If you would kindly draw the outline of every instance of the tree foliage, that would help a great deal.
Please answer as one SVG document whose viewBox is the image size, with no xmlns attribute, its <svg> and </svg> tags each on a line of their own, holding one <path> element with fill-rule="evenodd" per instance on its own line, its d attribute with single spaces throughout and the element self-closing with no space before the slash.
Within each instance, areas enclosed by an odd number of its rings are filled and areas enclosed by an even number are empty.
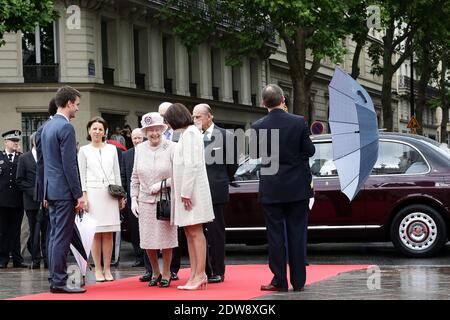
<svg viewBox="0 0 450 320">
<path fill-rule="evenodd" d="M 228 65 L 238 65 L 242 57 L 256 55 L 267 57 L 276 46 L 274 35 L 278 35 L 286 44 L 287 56 L 294 93 L 294 113 L 311 116 L 311 109 L 310 92 L 312 81 L 320 66 L 322 59 L 327 57 L 333 62 L 340 62 L 345 52 L 341 41 L 346 36 L 345 21 L 348 1 L 319 0 L 299 0 L 295 1 L 285 0 L 272 1 L 266 0 L 232 0 L 224 1 L 216 0 L 194 1 L 170 0 L 162 11 L 161 18 L 171 24 L 175 33 L 190 50 L 203 41 L 211 40 L 226 51 Z M 312 54 L 312 60 L 309 69 L 307 61 L 307 52 Z"/>
<path fill-rule="evenodd" d="M 45 24 L 52 21 L 54 19 L 53 6 L 53 0 L 0 0 L 0 45 L 4 44 L 3 35 L 7 32 L 27 31 L 31 31 L 35 28 L 36 24 Z"/>
</svg>

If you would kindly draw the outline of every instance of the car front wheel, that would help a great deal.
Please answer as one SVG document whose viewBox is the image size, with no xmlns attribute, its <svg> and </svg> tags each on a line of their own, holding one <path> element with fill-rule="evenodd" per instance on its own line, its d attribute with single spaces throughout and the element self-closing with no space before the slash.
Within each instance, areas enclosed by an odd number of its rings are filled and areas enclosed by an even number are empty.
<svg viewBox="0 0 450 320">
<path fill-rule="evenodd" d="M 417 204 L 408 206 L 400 210 L 395 217 L 391 226 L 391 238 L 394 245 L 399 251 L 408 256 L 417 258 L 433 256 L 445 246 L 446 238 L 446 225 L 443 219 L 436 210 L 426 205 L 421 205 Z"/>
</svg>

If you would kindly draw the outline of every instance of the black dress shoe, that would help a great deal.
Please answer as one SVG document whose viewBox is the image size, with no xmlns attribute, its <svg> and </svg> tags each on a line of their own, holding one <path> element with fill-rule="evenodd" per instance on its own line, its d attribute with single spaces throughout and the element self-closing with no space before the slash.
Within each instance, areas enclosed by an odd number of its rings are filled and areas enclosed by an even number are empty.
<svg viewBox="0 0 450 320">
<path fill-rule="evenodd" d="M 279 287 L 272 284 L 267 284 L 269 285 L 262 285 L 260 289 L 262 291 L 272 291 L 283 292 L 287 292 L 288 290 L 288 288 Z"/>
<path fill-rule="evenodd" d="M 13 263 L 13 268 L 29 268 L 29 266 L 23 263 Z"/>
<path fill-rule="evenodd" d="M 300 287 L 302 288 L 293 288 L 293 291 L 296 292 L 304 291 L 305 290 L 304 287 Z"/>
<path fill-rule="evenodd" d="M 70 288 L 66 286 L 61 286 L 63 287 L 57 286 L 51 286 L 50 288 L 50 292 L 53 293 L 65 293 L 69 294 L 82 293 L 86 292 L 86 289 L 82 288 Z"/>
<path fill-rule="evenodd" d="M 132 267 L 144 267 L 144 263 L 143 260 L 136 260 L 134 264 L 133 263 Z"/>
<path fill-rule="evenodd" d="M 219 283 L 224 281 L 224 276 L 219 275 L 215 275 L 215 276 L 208 277 L 208 283 Z"/>
<path fill-rule="evenodd" d="M 171 272 L 170 280 L 174 281 L 179 280 L 179 278 L 176 272 Z"/>
<path fill-rule="evenodd" d="M 139 281 L 142 282 L 149 282 L 151 280 L 152 274 L 153 273 L 148 273 L 146 272 L 145 274 L 140 277 L 139 276 Z"/>
</svg>

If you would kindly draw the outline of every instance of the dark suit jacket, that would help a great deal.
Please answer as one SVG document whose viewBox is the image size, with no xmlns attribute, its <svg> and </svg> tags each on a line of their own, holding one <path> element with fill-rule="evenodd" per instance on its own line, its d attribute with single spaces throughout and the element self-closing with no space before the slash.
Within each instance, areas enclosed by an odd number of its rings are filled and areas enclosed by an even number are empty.
<svg viewBox="0 0 450 320">
<path fill-rule="evenodd" d="M 18 187 L 16 183 L 16 175 L 19 155 L 17 152 L 14 157 L 13 163 L 10 163 L 8 157 L 4 151 L 0 153 L 0 207 L 22 207 L 22 193 Z"/>
<path fill-rule="evenodd" d="M 36 178 L 37 164 L 35 160 L 31 151 L 29 151 L 19 157 L 17 169 L 16 182 L 19 188 L 23 193 L 23 202 L 25 210 L 39 210 L 39 202 L 34 201 L 36 182 Z"/>
<path fill-rule="evenodd" d="M 208 157 L 208 154 L 214 158 L 216 153 L 220 154 L 223 150 L 222 156 L 223 155 L 221 163 L 214 163 L 206 165 L 207 172 L 213 204 L 223 204 L 229 202 L 229 183 L 233 181 L 235 173 L 238 167 L 237 160 L 237 151 L 235 147 L 234 150 L 227 150 L 227 136 L 231 136 L 233 135 L 224 129 L 214 125 L 214 127 L 210 141 L 205 141 L 205 156 Z M 229 157 L 233 159 L 233 163 L 227 163 L 227 152 L 229 153 L 234 152 L 232 158 L 230 154 Z M 221 139 L 217 139 L 216 137 L 222 137 Z"/>
<path fill-rule="evenodd" d="M 41 141 L 41 136 L 44 126 L 51 120 L 49 119 L 41 125 L 36 132 L 35 138 L 37 157 L 36 185 L 34 199 L 35 200 L 40 202 L 44 200 L 43 183 L 44 185 L 44 170 L 42 150 Z"/>
<path fill-rule="evenodd" d="M 126 205 L 131 206 L 130 189 L 131 180 L 131 176 L 133 171 L 134 163 L 135 150 L 134 147 L 133 147 L 122 154 L 122 163 L 121 174 L 122 186 L 126 189 L 128 200 Z"/>
<path fill-rule="evenodd" d="M 307 199 L 311 196 L 311 172 L 308 164 L 306 166 L 306 160 L 310 157 L 314 155 L 315 148 L 309 136 L 309 129 L 306 122 L 303 117 L 296 115 L 290 114 L 280 109 L 275 109 L 266 116 L 253 124 L 252 128 L 258 132 L 262 129 L 279 129 L 279 171 L 274 175 L 261 175 L 260 179 L 259 194 L 259 199 L 261 203 L 283 203 L 299 201 Z M 259 140 L 259 143 L 268 143 L 267 149 L 271 150 L 270 130 L 267 141 Z M 270 166 L 270 163 L 262 166 Z M 250 142 L 253 143 L 254 139 Z"/>
<path fill-rule="evenodd" d="M 74 127 L 62 115 L 56 114 L 53 119 L 47 122 L 42 130 L 41 139 L 42 150 L 44 169 L 44 183 L 43 181 L 44 198 L 48 200 L 76 200 L 82 196 L 81 186 L 78 172 L 76 143 L 76 139 Z"/>
</svg>

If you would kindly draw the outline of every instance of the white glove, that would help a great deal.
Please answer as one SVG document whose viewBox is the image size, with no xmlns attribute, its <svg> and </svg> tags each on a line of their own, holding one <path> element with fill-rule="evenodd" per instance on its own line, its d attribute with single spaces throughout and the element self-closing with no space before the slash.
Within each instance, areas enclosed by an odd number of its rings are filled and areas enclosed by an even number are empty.
<svg viewBox="0 0 450 320">
<path fill-rule="evenodd" d="M 138 218 L 139 213 L 138 210 L 138 204 L 137 197 L 133 197 L 131 203 L 131 210 L 135 217 Z"/>
<path fill-rule="evenodd" d="M 158 194 L 160 192 L 161 186 L 161 182 L 157 183 L 156 183 L 152 185 L 150 189 L 151 189 L 150 191 L 152 195 Z"/>
</svg>

